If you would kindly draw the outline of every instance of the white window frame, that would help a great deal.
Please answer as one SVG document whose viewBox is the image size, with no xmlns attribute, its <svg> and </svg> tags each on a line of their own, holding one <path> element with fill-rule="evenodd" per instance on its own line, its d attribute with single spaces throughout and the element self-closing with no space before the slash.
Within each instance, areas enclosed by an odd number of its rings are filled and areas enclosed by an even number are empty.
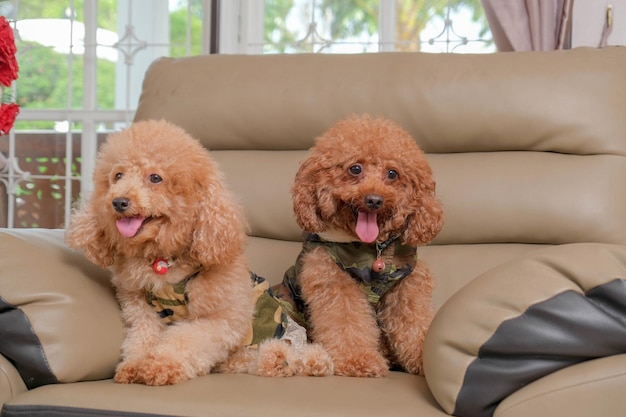
<svg viewBox="0 0 626 417">
<path fill-rule="evenodd" d="M 71 90 L 68 93 L 66 109 L 21 109 L 17 120 L 32 121 L 67 121 L 69 126 L 76 122 L 82 123 L 81 136 L 81 180 L 80 192 L 83 197 L 89 196 L 93 189 L 92 177 L 97 151 L 97 135 L 96 126 L 98 122 L 113 122 L 119 128 L 124 128 L 132 122 L 141 89 L 142 82 L 146 69 L 155 58 L 169 55 L 169 7 L 168 0 L 118 0 L 118 30 L 119 40 L 116 47 L 121 57 L 117 64 L 116 89 L 116 98 L 115 109 L 102 110 L 97 108 L 96 66 L 97 62 L 97 12 L 98 0 L 84 0 L 84 38 L 79 46 L 69 41 L 68 61 L 75 57 L 74 50 L 78 47 L 84 51 L 83 98 L 81 109 L 72 108 Z M 0 173 L 0 179 L 5 185 L 8 194 L 7 219 L 8 228 L 14 226 L 16 215 L 16 186 L 22 182 L 38 178 L 44 179 L 51 177 L 22 171 L 15 150 L 15 128 L 9 134 L 9 151 L 7 157 L 7 165 Z M 67 163 L 64 175 L 54 177 L 65 182 L 65 225 L 67 227 L 71 211 L 71 191 L 72 181 L 78 179 L 71 171 L 71 164 Z M 205 23 L 203 30 L 203 52 L 207 53 L 209 44 L 210 0 L 203 0 Z M 69 130 L 65 135 L 65 157 L 68 162 L 72 159 L 72 135 L 76 133 Z M 146 44 L 150 44 L 150 48 L 144 49 Z M 20 79 L 16 85 L 19 90 Z M 135 54 L 141 50 L 142 54 Z"/>
<path fill-rule="evenodd" d="M 258 16 L 264 16 L 264 0 L 222 0 L 220 4 L 219 45 L 219 53 L 228 54 L 263 54 L 264 32 L 263 19 Z M 379 0 L 379 28 L 380 40 L 379 51 L 394 51 L 396 8 L 395 0 Z"/>
</svg>

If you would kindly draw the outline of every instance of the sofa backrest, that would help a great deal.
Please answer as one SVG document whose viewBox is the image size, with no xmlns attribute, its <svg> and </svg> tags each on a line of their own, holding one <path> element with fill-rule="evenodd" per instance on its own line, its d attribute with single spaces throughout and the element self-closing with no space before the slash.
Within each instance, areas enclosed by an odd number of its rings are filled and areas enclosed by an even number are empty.
<svg viewBox="0 0 626 417">
<path fill-rule="evenodd" d="M 436 303 L 440 303 L 477 274 L 504 261 L 543 245 L 583 242 L 626 243 L 626 48 L 614 47 L 602 49 L 581 48 L 567 51 L 499 53 L 486 55 L 391 53 L 344 55 L 303 54 L 297 55 L 217 55 L 155 60 L 146 74 L 135 120 L 164 118 L 181 126 L 210 149 L 220 165 L 232 190 L 242 199 L 251 228 L 250 267 L 276 282 L 298 253 L 301 233 L 294 219 L 289 190 L 299 164 L 316 137 L 341 118 L 357 112 L 389 117 L 406 129 L 429 156 L 446 216 L 445 227 L 433 243 L 419 252 L 437 276 Z"/>
</svg>

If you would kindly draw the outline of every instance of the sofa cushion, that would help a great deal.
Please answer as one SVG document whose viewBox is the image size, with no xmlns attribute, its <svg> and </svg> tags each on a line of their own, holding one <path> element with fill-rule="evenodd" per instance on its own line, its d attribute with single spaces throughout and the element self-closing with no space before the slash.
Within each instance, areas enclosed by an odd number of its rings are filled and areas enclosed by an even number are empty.
<svg viewBox="0 0 626 417">
<path fill-rule="evenodd" d="M 244 374 L 210 374 L 179 384 L 158 387 L 139 384 L 116 384 L 112 380 L 50 385 L 31 390 L 5 404 L 2 413 L 2 417 L 105 417 L 191 416 L 198 417 L 221 417 L 228 416 L 251 417 L 265 416 L 276 417 L 315 417 L 330 416 L 353 417 L 379 417 L 383 416 L 404 417 L 446 417 L 431 395 L 423 377 L 400 372 L 392 372 L 385 378 L 354 378 L 335 376 L 319 378 L 310 377 L 268 378 Z"/>
<path fill-rule="evenodd" d="M 121 319 L 108 273 L 96 267 L 81 256 L 67 248 L 63 242 L 63 231 L 43 229 L 0 229 L 0 335 L 0 353 L 10 360 L 19 371 L 27 387 L 31 388 L 50 383 L 101 379 L 111 377 L 118 361 L 123 334 Z"/>
<path fill-rule="evenodd" d="M 305 150 L 312 146 L 314 139 L 338 120 L 352 113 L 368 113 L 392 118 L 415 137 L 426 153 L 488 152 L 526 150 L 586 154 L 626 154 L 623 135 L 626 125 L 622 112 L 626 105 L 626 81 L 623 76 L 624 48 L 611 47 L 602 49 L 583 48 L 554 52 L 522 52 L 511 54 L 431 54 L 425 53 L 237 55 L 208 55 L 183 58 L 160 58 L 150 66 L 145 76 L 135 120 L 164 118 L 184 128 L 211 150 Z"/>
<path fill-rule="evenodd" d="M 589 244 L 564 245 L 541 249 L 528 255 L 493 268 L 474 280 L 449 299 L 438 312 L 430 328 L 425 347 L 424 363 L 427 380 L 434 395 L 446 411 L 457 416 L 491 416 L 499 403 L 520 388 L 542 377 L 562 369 L 588 360 L 626 353 L 626 249 L 623 245 Z"/>
</svg>

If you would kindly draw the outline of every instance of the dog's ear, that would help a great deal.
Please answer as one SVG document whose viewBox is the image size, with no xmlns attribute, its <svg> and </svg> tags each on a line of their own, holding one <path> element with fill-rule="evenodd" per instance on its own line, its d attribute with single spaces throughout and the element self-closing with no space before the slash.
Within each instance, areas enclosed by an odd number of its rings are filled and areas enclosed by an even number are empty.
<svg viewBox="0 0 626 417">
<path fill-rule="evenodd" d="M 444 214 L 442 205 L 435 195 L 435 184 L 430 167 L 424 161 L 424 164 L 418 164 L 417 168 L 410 176 L 414 192 L 408 203 L 410 207 L 411 212 L 408 226 L 402 236 L 403 240 L 406 244 L 419 246 L 424 245 L 432 241 L 441 230 L 444 224 Z"/>
<path fill-rule="evenodd" d="M 204 196 L 198 205 L 193 238 L 189 254 L 204 266 L 219 265 L 227 265 L 233 263 L 237 257 L 243 254 L 247 238 L 246 233 L 247 226 L 242 209 L 231 194 L 224 186 L 219 179 L 213 179 L 202 191 Z"/>
<path fill-rule="evenodd" d="M 296 174 L 294 182 L 291 189 L 292 196 L 293 208 L 297 223 L 305 231 L 311 233 L 319 233 L 324 231 L 326 227 L 319 215 L 318 211 L 317 190 L 316 185 L 318 178 L 320 168 L 315 165 L 313 158 L 308 158 L 301 164 L 299 169 Z"/>
<path fill-rule="evenodd" d="M 73 248 L 82 251 L 85 256 L 88 260 L 105 269 L 114 263 L 113 250 L 110 245 L 104 229 L 98 221 L 98 215 L 96 210 L 97 202 L 88 199 L 82 207 L 75 210 L 70 219 L 70 223 L 65 233 L 65 240 L 68 245 Z"/>
</svg>

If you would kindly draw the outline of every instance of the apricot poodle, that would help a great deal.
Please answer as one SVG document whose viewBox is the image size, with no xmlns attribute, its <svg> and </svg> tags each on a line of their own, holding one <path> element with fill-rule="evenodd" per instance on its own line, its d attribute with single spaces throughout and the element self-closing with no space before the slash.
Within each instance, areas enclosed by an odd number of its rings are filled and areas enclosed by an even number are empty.
<svg viewBox="0 0 626 417">
<path fill-rule="evenodd" d="M 433 314 L 432 300 L 433 280 L 427 266 L 417 258 L 417 246 L 428 244 L 438 233 L 444 224 L 442 207 L 435 195 L 435 182 L 425 155 L 408 133 L 390 120 L 356 115 L 339 122 L 317 139 L 307 159 L 303 161 L 296 175 L 292 189 L 294 210 L 298 224 L 308 233 L 296 265 L 286 274 L 284 283 L 291 288 L 306 317 L 311 339 L 322 344 L 332 358 L 336 375 L 378 377 L 386 375 L 391 366 L 399 366 L 410 373 L 421 374 L 423 342 Z"/>
<path fill-rule="evenodd" d="M 126 130 L 110 135 L 99 151 L 94 172 L 94 189 L 90 198 L 72 215 L 66 237 L 69 245 L 83 251 L 89 260 L 112 271 L 112 280 L 120 303 L 125 330 L 120 362 L 113 377 L 116 382 L 155 385 L 175 384 L 214 371 L 243 372 L 269 376 L 304 374 L 324 375 L 332 372 L 332 362 L 319 346 L 307 346 L 297 351 L 285 341 L 268 339 L 252 346 L 256 299 L 260 298 L 257 283 L 263 281 L 250 272 L 245 259 L 246 227 L 242 209 L 225 186 L 220 172 L 208 151 L 182 129 L 164 121 L 144 121 L 135 123 Z"/>
</svg>

